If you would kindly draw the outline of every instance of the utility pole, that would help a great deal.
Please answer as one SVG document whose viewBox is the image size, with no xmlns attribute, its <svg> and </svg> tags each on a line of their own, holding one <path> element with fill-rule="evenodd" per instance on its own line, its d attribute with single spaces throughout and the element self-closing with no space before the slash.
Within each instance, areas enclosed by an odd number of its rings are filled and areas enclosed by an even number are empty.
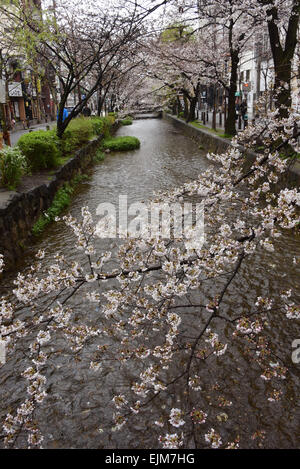
<svg viewBox="0 0 300 469">
<path fill-rule="evenodd" d="M 217 90 L 216 87 L 216 83 L 214 83 L 213 88 L 213 108 L 212 125 L 212 129 L 215 130 L 216 130 L 216 112 L 217 114 L 216 105 L 216 94 Z M 217 48 L 216 41 L 217 37 L 216 26 L 216 16 L 214 15 L 213 34 L 213 38 L 214 46 L 215 50 Z"/>
<path fill-rule="evenodd" d="M 2 49 L 0 49 L 0 81 L 1 79 L 0 86 L 0 136 L 0 149 L 2 148 L 3 134 L 4 130 L 5 112 L 5 83 L 3 83 L 2 76 L 3 65 L 2 56 Z"/>
<path fill-rule="evenodd" d="M 256 72 L 257 70 L 256 79 L 256 102 L 259 99 L 261 90 L 261 66 L 263 50 L 263 40 L 264 36 L 263 36 L 261 41 L 258 42 L 256 50 L 257 57 L 257 63 Z"/>
<path fill-rule="evenodd" d="M 0 117 L 1 129 L 0 148 L 2 148 L 2 142 L 3 140 L 6 145 L 11 145 L 9 128 L 7 124 L 6 113 L 5 107 L 8 94 L 7 89 L 8 85 L 7 84 L 6 76 L 5 75 L 4 80 L 2 92 L 1 94 L 3 95 L 0 104 Z M 5 69 L 3 65 L 3 63 L 2 48 L 0 51 L 0 72 L 1 82 L 3 79 L 3 73 Z"/>
</svg>

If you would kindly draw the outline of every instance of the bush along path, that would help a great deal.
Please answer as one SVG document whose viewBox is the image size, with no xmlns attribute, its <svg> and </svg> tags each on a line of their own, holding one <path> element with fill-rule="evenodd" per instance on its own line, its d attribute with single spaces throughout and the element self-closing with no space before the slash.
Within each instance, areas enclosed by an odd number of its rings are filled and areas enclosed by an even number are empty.
<svg viewBox="0 0 300 469">
<path fill-rule="evenodd" d="M 34 182 L 38 173 L 44 173 L 55 170 L 64 165 L 68 160 L 74 156 L 75 152 L 96 137 L 108 138 L 112 127 L 115 123 L 115 116 L 110 115 L 106 117 L 78 118 L 71 121 L 61 140 L 57 137 L 55 127 L 51 130 L 39 130 L 24 134 L 19 139 L 16 147 L 9 147 L 5 146 L 0 152 L 0 187 L 10 190 L 16 190 L 22 183 L 23 176 L 31 176 Z"/>
<path fill-rule="evenodd" d="M 13 182 L 6 180 L 0 189 L 0 253 L 7 258 L 6 269 L 15 268 L 19 261 L 24 255 L 24 251 L 33 233 L 37 235 L 69 204 L 76 185 L 82 179 L 87 167 L 104 159 L 105 155 L 102 151 L 101 144 L 104 138 L 108 139 L 120 124 L 112 115 L 105 118 L 96 118 L 74 119 L 61 141 L 57 139 L 54 131 L 42 131 L 42 138 L 38 130 L 38 136 L 34 136 L 34 132 L 24 135 L 21 143 L 23 151 L 18 145 L 12 150 L 17 152 L 16 159 L 21 153 L 23 166 L 22 175 L 26 168 L 27 175 L 22 177 L 21 181 Z M 6 153 L 12 151 L 5 148 L 0 155 L 0 165 Z M 49 148 L 56 148 L 54 160 L 50 153 Z M 45 154 L 39 160 L 38 153 L 45 150 Z M 18 188 L 14 191 L 10 189 Z"/>
<path fill-rule="evenodd" d="M 51 223 L 64 209 L 70 205 L 75 188 L 79 183 L 88 178 L 86 174 L 76 175 L 71 181 L 64 184 L 56 193 L 52 203 L 48 210 L 42 214 L 32 228 L 33 235 L 37 236 L 41 234 L 49 223 Z M 140 148 L 140 141 L 135 137 L 128 136 L 122 137 L 112 137 L 110 136 L 103 140 L 99 148 L 93 158 L 93 162 L 96 163 L 103 161 L 105 154 L 102 150 L 111 151 L 128 151 Z"/>
<path fill-rule="evenodd" d="M 10 190 L 14 190 L 19 183 L 22 177 L 27 171 L 27 161 L 20 148 L 6 146 L 1 150 L 0 159 L 0 184 Z"/>
<path fill-rule="evenodd" d="M 83 144 L 90 140 L 90 135 L 102 135 L 105 137 L 112 139 L 110 133 L 115 122 L 115 119 L 112 115 L 107 118 L 77 119 L 72 122 L 71 123 L 64 136 L 61 143 L 61 148 L 63 148 L 63 154 L 66 155 L 71 154 L 81 142 Z M 76 186 L 80 183 L 88 178 L 88 174 L 77 174 L 71 181 L 64 183 L 62 187 L 59 188 L 55 195 L 51 205 L 37 220 L 32 229 L 32 233 L 35 237 L 42 233 L 49 223 L 53 222 L 58 215 L 70 205 Z M 102 145 L 100 146 L 93 157 L 92 163 L 96 163 L 100 162 L 105 158 L 105 154 L 101 151 Z M 64 158 L 58 157 L 58 162 L 65 160 L 69 160 L 68 155 Z"/>
<path fill-rule="evenodd" d="M 114 116 L 109 116 L 105 117 L 94 117 L 88 118 L 82 117 L 72 120 L 60 140 L 56 134 L 56 129 L 45 131 L 42 130 L 25 134 L 18 140 L 18 146 L 27 160 L 28 166 L 32 172 L 57 168 L 62 165 L 72 157 L 77 150 L 85 145 L 96 137 L 102 136 L 104 138 L 109 138 L 112 127 L 116 120 Z"/>
<path fill-rule="evenodd" d="M 116 121 L 116 116 L 111 113 L 106 117 L 77 118 L 71 121 L 64 134 L 60 140 L 57 136 L 55 128 L 51 130 L 38 130 L 22 135 L 14 148 L 6 147 L 0 152 L 0 186 L 4 187 L 9 190 L 19 189 L 18 187 L 22 182 L 23 176 L 31 176 L 34 182 L 38 173 L 45 175 L 49 175 L 62 166 L 73 157 L 74 153 L 96 137 L 102 136 L 104 140 L 102 146 L 103 150 L 110 151 L 129 151 L 140 147 L 140 141 L 134 137 L 121 137 L 113 138 L 111 135 L 111 130 Z M 123 125 L 128 125 L 132 124 L 132 119 L 126 119 L 117 123 Z"/>
</svg>

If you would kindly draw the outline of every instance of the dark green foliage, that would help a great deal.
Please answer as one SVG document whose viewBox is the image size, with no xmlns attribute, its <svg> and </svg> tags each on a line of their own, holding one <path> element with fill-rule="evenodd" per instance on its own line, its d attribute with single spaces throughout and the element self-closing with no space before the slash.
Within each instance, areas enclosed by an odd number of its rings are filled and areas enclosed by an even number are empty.
<svg viewBox="0 0 300 469">
<path fill-rule="evenodd" d="M 75 151 L 89 142 L 94 135 L 102 135 L 109 140 L 110 136 L 110 131 L 115 121 L 115 116 L 109 116 L 103 117 L 93 117 L 89 118 L 83 117 L 77 118 L 72 120 L 64 133 L 62 139 L 59 139 L 56 134 L 56 129 L 49 131 L 45 131 L 41 130 L 28 133 L 24 135 L 19 139 L 18 146 L 18 152 L 24 155 L 23 159 L 30 170 L 35 171 L 46 169 L 51 170 L 63 165 L 74 155 Z M 4 184 L 14 187 L 19 180 L 24 171 L 24 167 L 22 170 L 12 169 L 12 175 L 15 180 Z M 95 161 L 101 161 L 104 157 L 100 153 L 95 156 Z M 21 159 L 14 156 L 12 163 L 16 164 Z M 5 168 L 10 169 L 13 165 L 7 166 L 5 163 Z"/>
<path fill-rule="evenodd" d="M 94 162 L 97 163 L 103 161 L 105 158 L 105 154 L 99 149 L 98 149 L 94 157 Z"/>
<path fill-rule="evenodd" d="M 94 133 L 94 129 L 91 118 L 80 117 L 72 120 L 65 131 L 62 138 L 60 143 L 62 151 L 64 155 L 71 154 L 90 140 Z"/>
<path fill-rule="evenodd" d="M 231 139 L 235 136 L 225 133 L 223 134 L 218 135 L 222 138 Z"/>
<path fill-rule="evenodd" d="M 138 138 L 130 136 L 122 136 L 124 137 L 109 138 L 104 140 L 102 144 L 103 149 L 113 151 L 128 151 L 132 150 L 137 149 L 140 147 L 140 142 Z"/>
<path fill-rule="evenodd" d="M 61 211 L 69 205 L 71 201 L 71 196 L 74 190 L 74 188 L 70 184 L 66 183 L 58 190 L 54 198 L 50 208 L 41 216 L 35 224 L 32 229 L 33 234 L 37 236 L 43 231 L 45 227 L 57 217 L 61 212 Z"/>
<path fill-rule="evenodd" d="M 22 135 L 18 142 L 18 146 L 26 158 L 28 165 L 33 172 L 41 169 L 48 169 L 55 168 L 58 164 L 58 159 L 60 155 L 58 140 L 53 130 L 48 131 L 40 130 Z"/>
<path fill-rule="evenodd" d="M 131 118 L 126 117 L 125 119 L 121 120 L 121 124 L 124 125 L 132 125 L 133 121 Z"/>
<path fill-rule="evenodd" d="M 101 135 L 103 132 L 103 118 L 94 116 L 92 116 L 91 120 L 93 128 L 93 131 L 95 135 Z"/>
<path fill-rule="evenodd" d="M 25 157 L 21 151 L 19 147 L 13 147 L 5 146 L 0 152 L 0 168 L 1 184 L 11 190 L 15 189 L 19 182 L 22 176 L 27 170 L 27 162 Z"/>
<path fill-rule="evenodd" d="M 90 179 L 90 176 L 87 174 L 80 174 L 82 173 L 78 174 L 73 178 L 71 182 L 72 186 L 75 186 L 82 182 L 86 181 Z"/>
<path fill-rule="evenodd" d="M 115 120 L 114 116 L 109 116 L 109 115 L 105 117 L 92 117 L 91 120 L 92 125 L 94 134 L 99 135 L 104 135 L 105 138 L 109 137 L 110 133 L 110 130 L 115 121 Z"/>
</svg>

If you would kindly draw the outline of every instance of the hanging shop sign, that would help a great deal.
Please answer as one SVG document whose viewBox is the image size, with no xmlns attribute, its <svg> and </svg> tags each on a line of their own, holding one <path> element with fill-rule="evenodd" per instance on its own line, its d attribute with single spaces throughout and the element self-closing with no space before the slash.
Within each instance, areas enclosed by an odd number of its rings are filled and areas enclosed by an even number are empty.
<svg viewBox="0 0 300 469">
<path fill-rule="evenodd" d="M 5 104 L 6 102 L 6 93 L 5 84 L 5 80 L 1 79 L 0 80 L 0 104 Z"/>
<path fill-rule="evenodd" d="M 41 80 L 38 78 L 36 82 L 36 88 L 38 93 L 41 93 L 41 88 L 42 90 L 41 84 Z"/>
<path fill-rule="evenodd" d="M 21 97 L 23 96 L 22 89 L 22 84 L 19 82 L 12 82 L 8 84 L 8 91 L 9 97 Z"/>
</svg>

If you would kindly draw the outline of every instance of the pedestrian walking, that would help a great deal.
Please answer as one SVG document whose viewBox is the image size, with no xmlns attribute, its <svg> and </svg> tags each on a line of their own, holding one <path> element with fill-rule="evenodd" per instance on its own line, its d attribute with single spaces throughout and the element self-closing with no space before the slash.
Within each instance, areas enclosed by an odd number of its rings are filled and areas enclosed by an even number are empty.
<svg viewBox="0 0 300 469">
<path fill-rule="evenodd" d="M 63 117 L 62 121 L 64 122 L 68 117 L 69 116 L 68 112 L 66 108 L 64 108 L 63 111 Z M 57 121 L 58 119 L 59 114 L 59 110 L 58 108 L 57 115 Z"/>
<path fill-rule="evenodd" d="M 91 115 L 91 109 L 87 106 L 85 106 L 82 111 L 82 114 L 86 117 L 90 117 Z"/>
<path fill-rule="evenodd" d="M 240 108 L 242 117 L 244 124 L 244 128 L 247 127 L 248 123 L 247 105 L 247 102 L 244 100 L 242 103 Z"/>
</svg>

